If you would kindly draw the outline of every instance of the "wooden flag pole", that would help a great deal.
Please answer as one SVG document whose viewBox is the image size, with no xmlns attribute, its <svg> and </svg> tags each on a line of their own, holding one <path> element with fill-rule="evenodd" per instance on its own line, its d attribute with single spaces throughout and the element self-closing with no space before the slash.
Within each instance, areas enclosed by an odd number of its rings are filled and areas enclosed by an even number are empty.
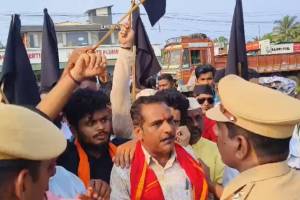
<svg viewBox="0 0 300 200">
<path fill-rule="evenodd" d="M 133 56 L 134 61 L 133 59 L 132 72 L 132 101 L 135 101 L 136 97 L 136 45 L 134 44 L 132 49 L 134 57 Z M 132 25 L 133 21 L 132 16 L 132 12 L 130 15 L 129 21 L 130 20 L 130 27 L 132 30 Z M 135 5 L 135 0 L 131 0 L 132 6 L 131 5 L 132 9 L 136 4 Z"/>
<path fill-rule="evenodd" d="M 140 0 L 140 2 L 139 3 L 134 5 L 118 22 L 117 24 L 112 26 L 112 27 L 102 38 L 96 45 L 94 45 L 92 49 L 95 51 L 100 45 L 108 39 L 115 30 L 120 23 L 133 12 L 138 9 L 140 5 L 145 4 L 143 3 L 147 0 Z"/>
<path fill-rule="evenodd" d="M 132 100 L 135 101 L 136 99 L 136 47 L 134 44 L 133 49 L 134 58 L 132 68 Z"/>
<path fill-rule="evenodd" d="M 242 63 L 240 62 L 238 62 L 238 76 L 242 77 Z"/>
</svg>

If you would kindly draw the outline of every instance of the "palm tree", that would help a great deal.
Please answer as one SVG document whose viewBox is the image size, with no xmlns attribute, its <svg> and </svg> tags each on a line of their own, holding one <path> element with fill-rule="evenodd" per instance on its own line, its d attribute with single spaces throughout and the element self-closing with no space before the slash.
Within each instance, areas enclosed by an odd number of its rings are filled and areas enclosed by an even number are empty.
<svg viewBox="0 0 300 200">
<path fill-rule="evenodd" d="M 273 23 L 276 25 L 273 29 L 273 31 L 274 35 L 278 36 L 279 43 L 280 42 L 292 42 L 295 37 L 295 30 L 297 34 L 297 32 L 296 30 L 300 23 L 296 21 L 297 17 L 298 16 L 290 16 L 286 15 L 282 20 L 278 20 Z"/>
<path fill-rule="evenodd" d="M 298 25 L 292 32 L 293 38 L 293 42 L 300 42 L 300 25 Z"/>
<path fill-rule="evenodd" d="M 274 42 L 274 37 L 273 33 L 268 33 L 264 35 L 263 34 L 262 40 L 267 40 L 268 39 L 272 42 Z"/>
</svg>

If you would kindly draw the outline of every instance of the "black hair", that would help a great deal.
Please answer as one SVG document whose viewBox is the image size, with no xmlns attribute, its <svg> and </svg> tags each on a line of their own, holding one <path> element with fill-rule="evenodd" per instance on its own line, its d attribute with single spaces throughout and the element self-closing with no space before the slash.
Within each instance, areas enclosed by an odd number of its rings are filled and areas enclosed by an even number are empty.
<svg viewBox="0 0 300 200">
<path fill-rule="evenodd" d="M 180 111 L 181 117 L 181 125 L 186 124 L 187 112 L 189 106 L 189 102 L 187 98 L 185 96 L 175 89 L 168 89 L 166 90 L 158 91 L 155 95 L 162 97 L 165 101 L 165 102 L 168 106 Z"/>
<path fill-rule="evenodd" d="M 5 199 L 9 197 L 15 197 L 13 185 L 18 175 L 22 170 L 27 169 L 29 173 L 29 174 L 32 178 L 33 182 L 39 181 L 38 180 L 40 176 L 39 170 L 40 172 L 41 161 L 37 161 L 27 160 L 17 159 L 19 160 L 0 160 L 0 199 Z"/>
<path fill-rule="evenodd" d="M 74 92 L 66 106 L 65 106 L 63 110 L 69 124 L 75 128 L 78 128 L 78 125 L 79 121 L 87 115 L 93 115 L 96 111 L 100 111 L 106 109 L 109 103 L 109 99 L 106 94 L 100 91 L 95 91 L 87 89 L 79 89 L 75 92 Z"/>
<path fill-rule="evenodd" d="M 156 78 L 153 76 L 150 77 L 145 80 L 145 87 L 148 88 L 152 89 L 156 89 Z"/>
<path fill-rule="evenodd" d="M 161 74 L 158 78 L 159 82 L 161 80 L 167 80 L 172 83 L 176 82 L 174 80 L 174 79 L 171 74 Z"/>
<path fill-rule="evenodd" d="M 144 96 L 140 97 L 135 101 L 134 102 L 131 107 L 130 112 L 134 127 L 135 126 L 140 126 L 144 121 L 144 119 L 142 115 L 142 106 L 145 105 L 155 104 L 159 104 L 163 103 L 166 104 L 166 103 L 164 98 L 160 96 L 155 95 L 153 96 Z"/>
<path fill-rule="evenodd" d="M 195 75 L 197 79 L 201 76 L 200 75 L 210 72 L 212 72 L 213 77 L 215 75 L 215 71 L 216 71 L 214 67 L 212 65 L 206 64 L 204 65 L 203 65 L 196 67 L 195 71 Z"/>
<path fill-rule="evenodd" d="M 228 134 L 229 138 L 232 138 L 238 135 L 242 135 L 248 139 L 253 146 L 255 150 L 257 155 L 259 158 L 272 157 L 283 157 L 286 159 L 288 155 L 289 151 L 289 146 L 290 140 L 291 138 L 280 139 L 276 139 L 263 136 L 257 134 L 240 127 L 228 122 L 227 121 L 226 125 L 228 128 Z"/>
<path fill-rule="evenodd" d="M 211 86 L 209 85 L 196 85 L 194 88 L 193 93 L 194 97 L 199 96 L 201 94 L 206 94 L 214 96 L 214 92 Z"/>
</svg>

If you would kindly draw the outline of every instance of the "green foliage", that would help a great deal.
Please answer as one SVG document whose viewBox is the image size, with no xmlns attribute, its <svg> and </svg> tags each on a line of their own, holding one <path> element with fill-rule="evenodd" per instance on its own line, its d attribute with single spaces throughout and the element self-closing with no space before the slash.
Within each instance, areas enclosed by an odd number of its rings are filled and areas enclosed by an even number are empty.
<svg viewBox="0 0 300 200">
<path fill-rule="evenodd" d="M 223 36 L 221 36 L 217 38 L 213 41 L 216 43 L 219 43 L 224 45 L 224 46 L 228 44 L 229 40 L 225 37 Z"/>
<path fill-rule="evenodd" d="M 272 43 L 273 42 L 275 43 L 294 42 L 300 42 L 300 24 L 297 20 L 297 18 L 296 16 L 292 16 L 286 15 L 288 16 L 284 16 L 281 20 L 276 20 L 274 23 L 273 32 L 271 33 L 269 33 L 263 36 L 262 39 L 270 39 Z"/>
</svg>

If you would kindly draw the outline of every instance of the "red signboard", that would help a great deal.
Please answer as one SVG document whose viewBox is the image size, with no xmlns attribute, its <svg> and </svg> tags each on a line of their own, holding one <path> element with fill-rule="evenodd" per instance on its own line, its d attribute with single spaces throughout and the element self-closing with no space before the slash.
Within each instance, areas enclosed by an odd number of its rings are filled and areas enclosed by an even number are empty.
<svg viewBox="0 0 300 200">
<path fill-rule="evenodd" d="M 299 52 L 300 52 L 300 43 L 294 43 L 293 50 L 294 48 L 294 53 Z"/>
<path fill-rule="evenodd" d="M 257 42 L 251 42 L 246 44 L 246 50 L 249 51 L 256 51 L 260 49 L 258 40 Z"/>
</svg>

